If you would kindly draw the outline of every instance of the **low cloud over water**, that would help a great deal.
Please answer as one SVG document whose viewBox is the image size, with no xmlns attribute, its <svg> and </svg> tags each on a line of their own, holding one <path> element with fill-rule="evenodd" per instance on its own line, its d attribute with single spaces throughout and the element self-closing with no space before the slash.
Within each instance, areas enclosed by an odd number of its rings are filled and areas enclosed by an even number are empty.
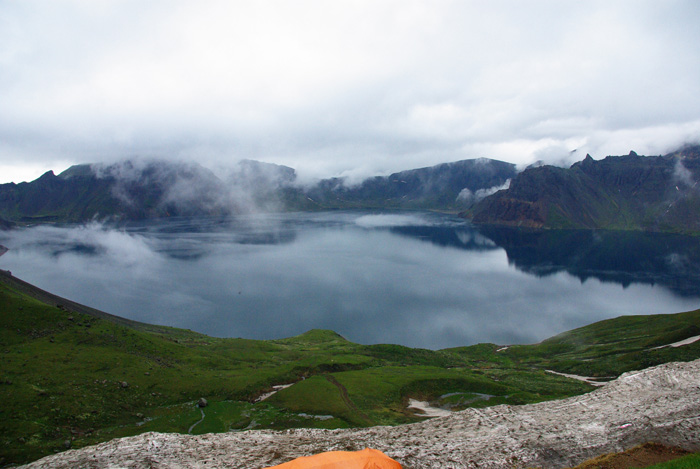
<svg viewBox="0 0 700 469">
<path fill-rule="evenodd" d="M 680 295 L 664 286 L 632 281 L 626 284 L 590 276 L 585 281 L 562 268 L 550 270 L 546 275 L 527 273 L 513 263 L 505 249 L 459 220 L 448 216 L 421 213 L 376 215 L 336 211 L 332 213 L 257 216 L 234 220 L 168 220 L 114 228 L 97 224 L 63 227 L 43 226 L 3 233 L 0 242 L 11 249 L 0 260 L 1 268 L 54 293 L 106 311 L 140 321 L 182 327 L 217 336 L 268 339 L 292 336 L 314 328 L 333 329 L 352 341 L 364 343 L 398 343 L 416 347 L 439 348 L 489 342 L 503 344 L 536 342 L 563 331 L 621 314 L 673 313 L 697 308 L 700 295 Z"/>
</svg>

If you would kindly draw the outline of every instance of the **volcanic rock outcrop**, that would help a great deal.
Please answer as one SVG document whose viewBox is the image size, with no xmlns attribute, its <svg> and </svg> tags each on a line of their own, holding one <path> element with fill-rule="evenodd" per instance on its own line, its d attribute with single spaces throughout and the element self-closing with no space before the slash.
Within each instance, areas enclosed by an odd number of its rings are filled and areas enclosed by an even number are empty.
<svg viewBox="0 0 700 469">
<path fill-rule="evenodd" d="M 694 233 L 700 230 L 700 146 L 686 146 L 675 152 L 661 156 L 640 156 L 633 152 L 625 156 L 609 156 L 598 162 L 589 156 L 568 168 L 549 166 L 528 168 L 513 179 L 508 189 L 500 191 L 482 201 L 473 208 L 472 218 L 475 223 L 534 228 L 569 229 L 612 229 Z"/>
</svg>

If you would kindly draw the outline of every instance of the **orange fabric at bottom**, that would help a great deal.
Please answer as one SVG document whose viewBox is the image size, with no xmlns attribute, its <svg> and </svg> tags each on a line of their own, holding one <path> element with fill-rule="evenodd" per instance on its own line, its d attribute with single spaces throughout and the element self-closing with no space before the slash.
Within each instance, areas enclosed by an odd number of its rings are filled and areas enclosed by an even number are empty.
<svg viewBox="0 0 700 469">
<path fill-rule="evenodd" d="M 266 468 L 267 469 L 378 469 L 401 469 L 401 465 L 396 461 L 390 458 L 380 451 L 368 448 L 364 450 L 355 452 L 343 451 L 337 451 L 322 453 L 311 456 L 298 458 L 283 464 Z"/>
</svg>

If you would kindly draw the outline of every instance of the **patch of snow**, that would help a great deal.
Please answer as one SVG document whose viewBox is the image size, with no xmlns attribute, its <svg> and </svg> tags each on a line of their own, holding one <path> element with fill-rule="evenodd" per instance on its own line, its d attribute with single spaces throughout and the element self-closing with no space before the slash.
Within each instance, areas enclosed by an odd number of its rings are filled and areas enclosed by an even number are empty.
<svg viewBox="0 0 700 469">
<path fill-rule="evenodd" d="M 696 336 L 694 336 L 677 342 L 665 345 L 652 348 L 653 349 L 660 349 L 670 347 L 676 348 L 682 346 L 691 344 L 699 340 L 700 340 L 700 335 Z"/>
<path fill-rule="evenodd" d="M 413 409 L 420 411 L 420 416 L 431 417 L 442 417 L 451 415 L 453 413 L 451 411 L 431 406 L 428 402 L 415 400 L 416 399 L 409 399 L 409 403 L 408 408 Z"/>
<path fill-rule="evenodd" d="M 304 413 L 300 413 L 296 415 L 306 418 L 319 420 L 326 421 L 324 420 L 329 420 L 335 418 L 333 415 L 313 415 Z"/>
<path fill-rule="evenodd" d="M 273 386 L 273 391 L 268 392 L 263 394 L 256 399 L 255 402 L 260 402 L 265 400 L 269 398 L 281 390 L 289 387 L 293 385 L 295 383 L 290 383 L 292 384 L 281 385 L 277 385 Z"/>
<path fill-rule="evenodd" d="M 581 381 L 585 382 L 589 384 L 597 387 L 602 386 L 606 384 L 606 383 L 597 380 L 601 378 L 587 377 L 578 375 L 562 373 L 551 370 L 544 370 L 549 373 Z"/>
</svg>

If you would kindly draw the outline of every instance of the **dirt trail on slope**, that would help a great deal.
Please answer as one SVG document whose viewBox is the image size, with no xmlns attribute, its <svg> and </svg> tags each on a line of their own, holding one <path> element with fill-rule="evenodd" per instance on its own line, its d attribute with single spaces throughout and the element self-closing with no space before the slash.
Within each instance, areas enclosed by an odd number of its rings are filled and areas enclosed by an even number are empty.
<svg viewBox="0 0 700 469">
<path fill-rule="evenodd" d="M 368 423 L 372 422 L 367 415 L 362 412 L 350 398 L 347 390 L 336 378 L 331 375 L 325 375 L 326 380 L 337 387 L 340 393 L 342 399 L 348 408 L 352 411 L 363 420 Z"/>
<path fill-rule="evenodd" d="M 203 408 L 199 408 L 199 409 L 201 413 L 201 419 L 196 422 L 190 426 L 188 430 L 188 434 L 192 434 L 192 432 L 196 426 L 203 422 L 205 418 L 205 414 Z"/>
<path fill-rule="evenodd" d="M 469 409 L 452 415 L 403 426 L 334 430 L 299 429 L 283 431 L 251 431 L 235 433 L 192 435 L 148 433 L 50 456 L 28 466 L 32 468 L 70 468 L 75 467 L 176 468 L 195 467 L 257 469 L 282 463 L 297 457 L 333 450 L 355 450 L 372 447 L 399 461 L 407 469 L 430 468 L 478 468 L 507 469 L 532 467 L 551 468 L 573 467 L 601 454 L 620 452 L 649 441 L 690 451 L 700 451 L 700 360 L 688 363 L 672 363 L 637 372 L 628 373 L 588 394 L 563 400 L 520 406 L 503 405 L 482 409 Z"/>
</svg>

